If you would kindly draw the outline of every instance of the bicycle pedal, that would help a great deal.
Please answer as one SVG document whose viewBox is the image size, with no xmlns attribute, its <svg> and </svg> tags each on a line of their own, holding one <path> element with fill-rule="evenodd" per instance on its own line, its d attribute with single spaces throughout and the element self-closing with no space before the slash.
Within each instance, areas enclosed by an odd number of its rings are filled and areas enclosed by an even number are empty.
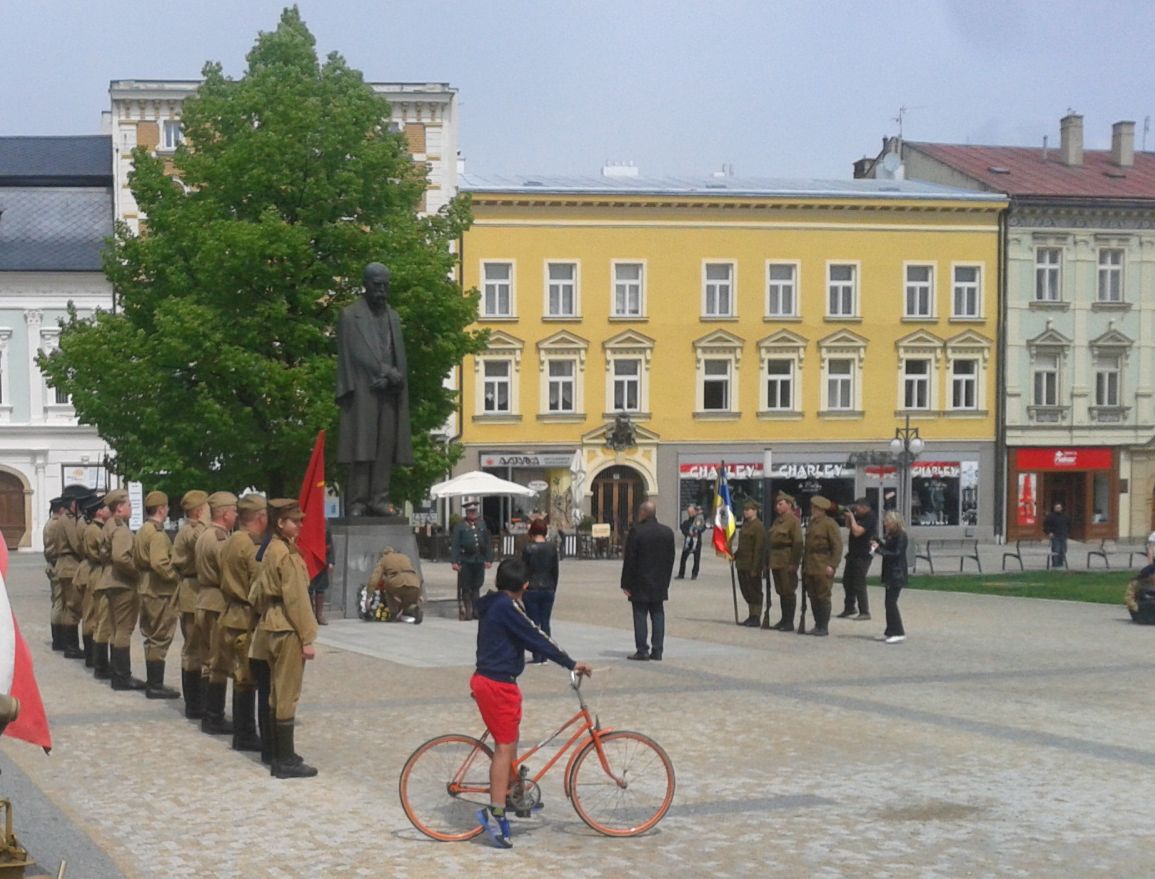
<svg viewBox="0 0 1155 879">
<path fill-rule="evenodd" d="M 527 818 L 531 817 L 531 810 L 516 810 L 514 814 L 519 818 Z"/>
</svg>

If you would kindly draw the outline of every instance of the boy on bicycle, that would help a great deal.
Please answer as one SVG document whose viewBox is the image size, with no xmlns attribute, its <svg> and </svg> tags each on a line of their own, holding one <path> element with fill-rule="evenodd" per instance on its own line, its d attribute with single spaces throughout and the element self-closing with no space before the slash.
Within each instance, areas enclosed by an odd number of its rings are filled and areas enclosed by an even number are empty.
<svg viewBox="0 0 1155 879">
<path fill-rule="evenodd" d="M 496 575 L 496 590 L 479 599 L 476 605 L 479 621 L 478 625 L 476 670 L 470 682 L 471 692 L 495 745 L 490 772 L 491 806 L 477 810 L 477 818 L 497 847 L 512 848 L 509 823 L 505 810 L 513 760 L 516 754 L 522 710 L 522 696 L 516 681 L 524 669 L 526 651 L 543 656 L 585 677 L 593 673 L 589 664 L 576 662 L 562 650 L 528 618 L 521 600 L 528 583 L 528 569 L 520 559 L 510 558 L 500 563 Z"/>
</svg>

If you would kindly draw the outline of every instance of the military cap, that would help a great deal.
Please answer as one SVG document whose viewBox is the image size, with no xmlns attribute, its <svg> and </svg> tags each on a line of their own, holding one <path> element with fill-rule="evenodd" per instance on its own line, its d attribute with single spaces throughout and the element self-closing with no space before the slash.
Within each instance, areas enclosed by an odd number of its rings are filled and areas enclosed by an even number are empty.
<svg viewBox="0 0 1155 879">
<path fill-rule="evenodd" d="M 467 511 L 472 510 L 476 510 L 480 507 L 478 501 L 474 500 L 468 500 L 463 505 L 463 509 Z"/>
<path fill-rule="evenodd" d="M 215 510 L 231 506 L 236 506 L 238 502 L 236 495 L 226 491 L 217 491 L 209 495 L 207 499 L 211 509 Z"/>
<path fill-rule="evenodd" d="M 794 497 L 782 491 L 779 491 L 776 497 L 776 501 L 785 501 L 789 505 L 793 507 L 796 502 Z"/>
<path fill-rule="evenodd" d="M 117 489 L 106 494 L 104 498 L 104 504 L 110 508 L 114 509 L 124 502 L 129 500 L 129 495 L 127 491 L 123 489 Z"/>
<path fill-rule="evenodd" d="M 93 490 L 87 486 L 82 484 L 71 484 L 64 487 L 61 497 L 66 501 L 72 499 L 76 499 L 88 496 L 92 494 Z"/>
<path fill-rule="evenodd" d="M 148 493 L 143 501 L 146 508 L 154 508 L 168 505 L 169 501 L 167 494 L 158 490 L 153 490 Z"/>
<path fill-rule="evenodd" d="M 65 504 L 69 500 L 63 496 L 50 499 L 50 512 L 58 509 Z"/>
<path fill-rule="evenodd" d="M 181 500 L 181 505 L 184 511 L 190 511 L 199 507 L 208 502 L 209 496 L 206 492 L 199 490 L 190 490 L 184 494 Z"/>
<path fill-rule="evenodd" d="M 80 500 L 81 511 L 87 516 L 97 509 L 105 505 L 105 498 L 100 495 L 94 494 Z"/>
<path fill-rule="evenodd" d="M 752 498 L 748 498 L 743 505 L 743 510 L 752 509 L 756 511 L 760 511 L 760 505 L 757 501 Z"/>
<path fill-rule="evenodd" d="M 303 519 L 304 514 L 300 509 L 298 500 L 289 498 L 281 498 L 268 501 L 268 507 L 272 516 L 276 519 L 292 518 L 298 520 Z"/>
<path fill-rule="evenodd" d="M 810 500 L 811 507 L 823 510 L 829 510 L 832 505 L 830 500 L 820 495 L 815 495 Z"/>
<path fill-rule="evenodd" d="M 239 512 L 257 512 L 266 510 L 268 505 L 266 498 L 262 495 L 253 493 L 243 496 L 239 501 L 237 505 Z"/>
</svg>

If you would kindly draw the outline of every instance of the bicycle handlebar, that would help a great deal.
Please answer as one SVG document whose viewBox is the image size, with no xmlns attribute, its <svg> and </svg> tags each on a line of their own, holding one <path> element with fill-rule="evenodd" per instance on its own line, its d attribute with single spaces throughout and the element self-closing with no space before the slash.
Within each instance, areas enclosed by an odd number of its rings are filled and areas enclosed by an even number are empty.
<svg viewBox="0 0 1155 879">
<path fill-rule="evenodd" d="M 582 678 L 583 676 L 578 674 L 575 670 L 570 670 L 571 686 L 575 691 L 580 691 Z"/>
</svg>

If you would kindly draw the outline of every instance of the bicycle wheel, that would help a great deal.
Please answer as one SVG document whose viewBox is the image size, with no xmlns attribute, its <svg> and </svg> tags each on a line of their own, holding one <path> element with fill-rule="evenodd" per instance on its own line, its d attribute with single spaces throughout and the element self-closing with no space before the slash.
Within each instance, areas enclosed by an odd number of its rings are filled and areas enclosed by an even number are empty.
<svg viewBox="0 0 1155 879">
<path fill-rule="evenodd" d="M 575 759 L 571 775 L 571 798 L 576 812 L 586 824 L 598 832 L 611 836 L 623 837 L 641 834 L 655 826 L 669 810 L 675 790 L 675 772 L 669 757 L 657 743 L 642 734 L 625 731 L 603 733 L 599 738 L 606 763 L 604 768 L 595 742 L 589 741 Z"/>
<path fill-rule="evenodd" d="M 400 800 L 407 817 L 419 831 L 438 841 L 459 841 L 471 839 L 483 831 L 474 815 L 477 808 L 488 803 L 489 778 L 492 750 L 488 745 L 470 736 L 451 734 L 435 738 L 421 745 L 406 761 L 399 779 Z"/>
</svg>

